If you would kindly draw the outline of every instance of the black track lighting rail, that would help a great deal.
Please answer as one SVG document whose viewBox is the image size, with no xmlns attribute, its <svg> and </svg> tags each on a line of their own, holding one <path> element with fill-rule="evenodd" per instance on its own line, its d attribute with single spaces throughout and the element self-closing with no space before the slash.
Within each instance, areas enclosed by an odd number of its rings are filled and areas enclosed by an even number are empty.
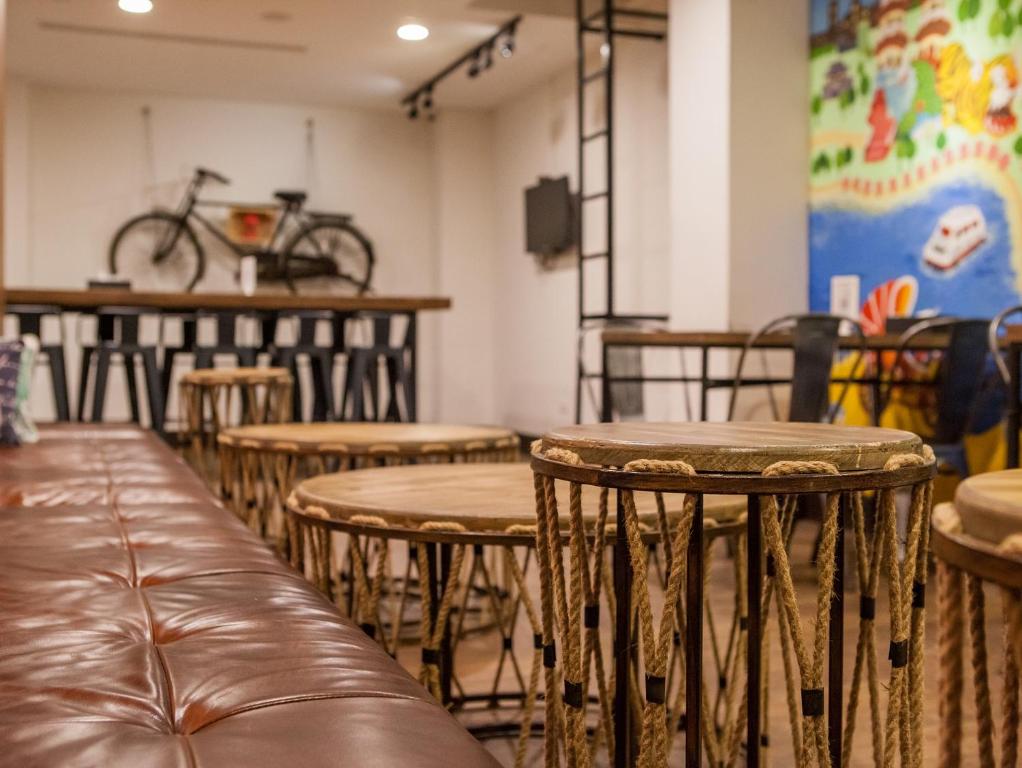
<svg viewBox="0 0 1022 768">
<path fill-rule="evenodd" d="M 508 58 L 513 54 L 517 29 L 523 15 L 517 15 L 505 23 L 492 35 L 475 46 L 403 97 L 400 103 L 408 112 L 408 116 L 412 119 L 418 117 L 420 107 L 431 113 L 433 106 L 433 93 L 435 86 L 467 64 L 467 74 L 471 77 L 475 77 L 492 66 L 496 51 L 502 58 Z"/>
</svg>

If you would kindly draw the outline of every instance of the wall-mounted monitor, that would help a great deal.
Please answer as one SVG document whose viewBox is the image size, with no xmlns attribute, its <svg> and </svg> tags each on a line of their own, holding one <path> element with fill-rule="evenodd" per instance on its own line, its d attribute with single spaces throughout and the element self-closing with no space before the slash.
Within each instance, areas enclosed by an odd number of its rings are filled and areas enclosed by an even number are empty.
<svg viewBox="0 0 1022 768">
<path fill-rule="evenodd" d="M 541 256 L 552 256 L 562 253 L 575 245 L 576 233 L 575 202 L 566 176 L 555 178 L 541 177 L 538 184 L 525 190 L 526 229 L 526 251 Z"/>
</svg>

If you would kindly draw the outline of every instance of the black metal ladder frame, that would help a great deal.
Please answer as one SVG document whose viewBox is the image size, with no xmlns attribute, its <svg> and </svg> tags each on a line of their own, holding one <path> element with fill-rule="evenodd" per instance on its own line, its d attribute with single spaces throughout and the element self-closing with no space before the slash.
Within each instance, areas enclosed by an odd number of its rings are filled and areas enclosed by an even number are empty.
<svg viewBox="0 0 1022 768">
<path fill-rule="evenodd" d="M 618 314 L 615 307 L 614 291 L 614 83 L 615 77 L 614 38 L 620 36 L 663 41 L 666 37 L 666 30 L 645 29 L 623 26 L 629 19 L 666 24 L 668 14 L 654 11 L 616 8 L 613 0 L 599 0 L 596 11 L 587 12 L 587 0 L 576 0 L 577 92 L 577 130 L 578 198 L 576 222 L 576 239 L 578 251 L 578 332 L 575 403 L 575 422 L 582 420 L 582 391 L 585 380 L 603 378 L 604 371 L 587 372 L 584 363 L 584 336 L 587 331 L 615 322 L 667 322 L 667 315 L 633 314 Z M 584 212 L 587 204 L 603 199 L 605 208 L 605 246 L 602 251 L 587 253 L 584 246 Z M 587 312 L 585 277 L 586 261 L 603 260 L 606 273 L 606 291 L 604 312 Z M 588 194 L 585 185 L 585 147 L 593 141 L 603 141 L 606 172 L 604 190 Z M 605 106 L 605 128 L 586 133 L 585 123 L 585 89 L 590 83 L 603 79 Z M 602 35 L 601 53 L 605 52 L 601 68 L 586 72 L 586 41 L 590 35 Z M 597 416 L 604 409 L 597 407 Z"/>
</svg>

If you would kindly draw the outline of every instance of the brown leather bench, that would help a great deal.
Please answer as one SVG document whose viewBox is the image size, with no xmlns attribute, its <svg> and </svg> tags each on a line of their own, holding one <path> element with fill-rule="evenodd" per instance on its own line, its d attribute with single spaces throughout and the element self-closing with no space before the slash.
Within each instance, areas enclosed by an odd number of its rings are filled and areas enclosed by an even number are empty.
<svg viewBox="0 0 1022 768">
<path fill-rule="evenodd" d="M 135 768 L 298 766 L 417 767 L 496 766 L 494 759 L 397 664 L 287 567 L 206 491 L 200 479 L 151 434 L 131 427 L 68 426 L 45 429 L 40 445 L 0 449 L 0 766 L 91 766 Z"/>
</svg>

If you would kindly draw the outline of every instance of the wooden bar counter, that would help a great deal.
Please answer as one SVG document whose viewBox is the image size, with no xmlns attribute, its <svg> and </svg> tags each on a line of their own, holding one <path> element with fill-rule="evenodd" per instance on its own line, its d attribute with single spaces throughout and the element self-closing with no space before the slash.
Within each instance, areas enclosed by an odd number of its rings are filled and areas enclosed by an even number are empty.
<svg viewBox="0 0 1022 768">
<path fill-rule="evenodd" d="M 451 308 L 451 301 L 448 297 L 368 296 L 352 296 L 277 294 L 257 294 L 249 297 L 238 293 L 139 292 L 117 289 L 88 289 L 9 288 L 4 293 L 4 304 L 56 305 L 67 311 L 91 311 L 103 306 L 126 306 L 168 310 L 194 310 L 198 309 L 268 311 L 295 310 L 326 310 L 338 312 L 375 311 L 388 312 L 413 312 L 431 310 L 445 310 Z"/>
</svg>

